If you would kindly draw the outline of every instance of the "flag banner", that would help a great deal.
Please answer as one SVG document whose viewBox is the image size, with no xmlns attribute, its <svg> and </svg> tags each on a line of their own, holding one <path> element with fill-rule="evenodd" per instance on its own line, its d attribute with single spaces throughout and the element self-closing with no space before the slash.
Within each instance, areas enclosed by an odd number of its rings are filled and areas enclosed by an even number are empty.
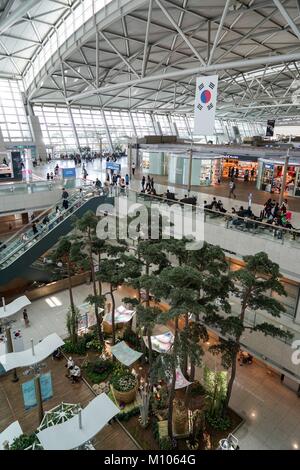
<svg viewBox="0 0 300 470">
<path fill-rule="evenodd" d="M 266 136 L 269 137 L 273 137 L 274 135 L 275 121 L 274 119 L 272 120 L 268 120 L 267 123 Z"/>
<path fill-rule="evenodd" d="M 194 110 L 194 135 L 213 135 L 215 127 L 215 114 L 217 98 L 218 78 L 217 74 L 212 76 L 208 76 L 198 77 L 196 81 L 195 112 Z"/>
</svg>

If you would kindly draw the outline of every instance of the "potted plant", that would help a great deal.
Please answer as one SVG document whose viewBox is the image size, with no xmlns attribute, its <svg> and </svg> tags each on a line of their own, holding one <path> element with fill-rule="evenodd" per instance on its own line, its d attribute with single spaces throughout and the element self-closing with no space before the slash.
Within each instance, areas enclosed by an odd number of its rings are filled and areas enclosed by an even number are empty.
<svg viewBox="0 0 300 470">
<path fill-rule="evenodd" d="M 126 404 L 133 402 L 135 400 L 138 388 L 137 378 L 127 369 L 124 370 L 119 370 L 112 376 L 111 383 L 112 389 L 116 400 L 120 403 L 122 402 Z"/>
</svg>

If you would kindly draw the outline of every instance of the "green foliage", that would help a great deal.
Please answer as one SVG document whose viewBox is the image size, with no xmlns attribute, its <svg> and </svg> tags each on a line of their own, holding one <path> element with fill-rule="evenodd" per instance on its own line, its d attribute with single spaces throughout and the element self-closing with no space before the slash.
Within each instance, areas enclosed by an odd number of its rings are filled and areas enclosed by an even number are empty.
<svg viewBox="0 0 300 470">
<path fill-rule="evenodd" d="M 24 434 L 14 439 L 11 445 L 10 444 L 9 450 L 24 450 L 29 447 L 33 445 L 37 440 L 36 434 L 34 433 L 30 435 Z"/>
<path fill-rule="evenodd" d="M 173 450 L 172 440 L 171 440 L 169 436 L 165 436 L 159 440 L 159 444 L 160 450 Z"/>
<path fill-rule="evenodd" d="M 168 391 L 167 387 L 162 387 L 159 391 L 160 399 L 156 399 L 155 394 L 153 394 L 151 402 L 151 406 L 153 411 L 154 412 L 167 409 L 168 404 Z"/>
<path fill-rule="evenodd" d="M 191 397 L 195 397 L 202 396 L 206 395 L 206 390 L 202 384 L 198 381 L 195 381 L 190 387 L 189 393 Z"/>
<path fill-rule="evenodd" d="M 131 329 L 127 328 L 126 328 L 123 335 L 122 340 L 123 340 L 129 343 L 133 348 L 134 349 L 141 350 L 142 348 L 142 339 L 134 332 Z"/>
<path fill-rule="evenodd" d="M 88 362 L 86 366 L 84 367 L 87 378 L 94 384 L 98 384 L 101 382 L 105 381 L 113 370 L 113 365 L 112 361 L 108 360 L 97 359 L 95 362 Z"/>
<path fill-rule="evenodd" d="M 98 339 L 95 338 L 90 341 L 86 342 L 86 349 L 88 349 L 92 351 L 102 352 L 103 348 L 103 346 Z"/>
<path fill-rule="evenodd" d="M 70 340 L 65 340 L 65 342 L 63 346 L 63 351 L 67 354 L 73 354 L 84 355 L 86 352 L 86 342 L 83 338 L 79 338 L 77 342 L 78 343 L 74 343 Z"/>
<path fill-rule="evenodd" d="M 111 384 L 114 388 L 116 390 L 120 392 L 127 392 L 131 390 L 136 386 L 137 382 L 136 377 L 128 370 L 124 371 L 114 371 L 114 372 L 111 379 Z"/>
<path fill-rule="evenodd" d="M 132 408 L 128 411 L 123 411 L 117 415 L 118 420 L 121 421 L 129 421 L 129 419 L 133 416 L 135 416 L 139 414 L 140 412 L 138 405 L 137 407 Z"/>
<path fill-rule="evenodd" d="M 71 341 L 75 344 L 77 341 L 77 337 L 78 325 L 80 313 L 79 309 L 77 307 L 71 308 L 73 307 L 69 307 L 66 318 L 66 324 L 67 328 Z"/>
<path fill-rule="evenodd" d="M 231 425 L 230 419 L 228 417 L 216 416 L 214 417 L 207 413 L 206 418 L 207 423 L 213 428 L 216 430 L 221 431 L 225 431 L 229 429 Z"/>
<path fill-rule="evenodd" d="M 226 399 L 227 391 L 227 371 L 212 371 L 205 365 L 203 379 L 204 377 L 204 387 L 206 391 L 209 404 L 208 411 L 208 416 L 212 418 L 219 418 L 222 413 Z"/>
</svg>

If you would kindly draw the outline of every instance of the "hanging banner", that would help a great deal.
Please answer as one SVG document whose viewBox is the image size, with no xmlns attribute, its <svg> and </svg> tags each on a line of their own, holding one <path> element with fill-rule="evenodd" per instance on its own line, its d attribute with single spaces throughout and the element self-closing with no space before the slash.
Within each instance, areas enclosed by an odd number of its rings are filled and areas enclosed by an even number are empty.
<svg viewBox="0 0 300 470">
<path fill-rule="evenodd" d="M 36 391 L 35 384 L 35 380 L 33 379 L 22 384 L 22 392 L 25 410 L 31 409 L 37 405 Z M 53 397 L 53 391 L 51 373 L 50 372 L 40 375 L 40 382 L 42 398 L 42 401 L 46 401 Z"/>
<path fill-rule="evenodd" d="M 215 114 L 217 98 L 218 78 L 217 74 L 212 76 L 208 76 L 198 77 L 196 81 L 195 112 L 194 110 L 194 135 L 213 135 L 215 131 Z"/>
<path fill-rule="evenodd" d="M 274 119 L 272 120 L 268 120 L 267 123 L 266 136 L 269 137 L 273 137 L 274 135 L 275 121 Z"/>
</svg>

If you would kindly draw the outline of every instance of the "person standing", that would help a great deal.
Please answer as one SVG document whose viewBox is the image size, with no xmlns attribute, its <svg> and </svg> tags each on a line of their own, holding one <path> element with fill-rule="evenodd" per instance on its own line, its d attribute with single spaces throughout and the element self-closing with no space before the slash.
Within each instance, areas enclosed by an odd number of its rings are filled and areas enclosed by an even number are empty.
<svg viewBox="0 0 300 470">
<path fill-rule="evenodd" d="M 132 168 L 131 166 L 132 171 L 132 175 L 134 178 L 135 172 L 136 165 L 135 162 L 132 162 Z"/>
<path fill-rule="evenodd" d="M 234 178 L 232 178 L 229 184 L 229 198 L 231 198 L 231 196 L 233 196 L 235 200 L 236 198 L 235 190 L 236 186 L 235 183 Z"/>
<path fill-rule="evenodd" d="M 146 189 L 145 187 L 146 191 L 151 189 L 151 182 L 150 175 L 148 175 L 147 178 Z"/>
<path fill-rule="evenodd" d="M 141 181 L 142 191 L 143 192 L 145 192 L 145 178 L 144 174 Z"/>
<path fill-rule="evenodd" d="M 125 181 L 127 188 L 129 185 L 129 176 L 127 173 L 125 176 Z"/>
<path fill-rule="evenodd" d="M 25 324 L 26 327 L 30 326 L 29 325 L 29 320 L 28 315 L 26 307 L 23 311 L 23 317 Z"/>
<path fill-rule="evenodd" d="M 154 179 L 152 176 L 150 180 L 150 185 L 152 191 L 154 188 Z"/>
</svg>

